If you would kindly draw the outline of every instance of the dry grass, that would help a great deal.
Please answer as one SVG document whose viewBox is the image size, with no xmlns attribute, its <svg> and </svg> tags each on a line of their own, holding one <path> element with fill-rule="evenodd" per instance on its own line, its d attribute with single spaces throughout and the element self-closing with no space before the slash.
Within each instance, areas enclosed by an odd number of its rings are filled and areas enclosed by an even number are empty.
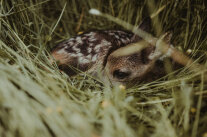
<svg viewBox="0 0 207 137">
<path fill-rule="evenodd" d="M 148 136 L 167 136 L 178 137 L 193 136 L 191 137 L 201 136 L 206 137 L 207 131 L 207 114 L 206 109 L 207 105 L 206 96 L 207 98 L 206 83 L 204 76 L 206 70 L 202 71 L 192 72 L 185 68 L 178 73 L 173 72 L 169 75 L 159 81 L 155 81 L 151 83 L 141 84 L 129 89 L 120 89 L 119 87 L 101 86 L 98 82 L 87 76 L 79 76 L 72 78 L 60 73 L 56 66 L 49 63 L 49 52 L 51 48 L 59 42 L 77 34 L 79 32 L 83 32 L 95 29 L 123 29 L 128 26 L 123 27 L 102 17 L 93 16 L 88 13 L 89 9 L 94 8 L 123 20 L 131 24 L 137 25 L 145 17 L 153 14 L 160 10 L 162 11 L 153 18 L 154 24 L 154 32 L 155 36 L 159 36 L 164 32 L 170 30 L 174 33 L 172 42 L 180 51 L 184 52 L 191 51 L 188 55 L 205 66 L 206 62 L 207 32 L 207 4 L 205 0 L 187 0 L 177 1 L 171 0 L 167 1 L 163 0 L 150 1 L 144 0 L 111 0 L 107 1 L 99 0 L 88 0 L 82 1 L 78 0 L 47 0 L 43 1 L 39 0 L 18 0 L 14 1 L 0 0 L 0 126 L 0 136 L 4 137 L 17 136 L 26 137 L 30 136 L 55 137 L 63 137 L 67 136 L 76 137 L 125 137 Z"/>
</svg>

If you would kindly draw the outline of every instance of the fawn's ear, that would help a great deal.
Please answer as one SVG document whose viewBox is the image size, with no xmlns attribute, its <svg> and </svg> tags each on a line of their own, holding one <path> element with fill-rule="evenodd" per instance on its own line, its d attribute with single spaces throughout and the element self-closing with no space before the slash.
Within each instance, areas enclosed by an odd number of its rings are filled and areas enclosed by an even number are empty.
<svg viewBox="0 0 207 137">
<path fill-rule="evenodd" d="M 151 18 L 150 17 L 146 17 L 137 28 L 149 33 L 151 30 L 151 24 L 152 26 L 151 22 Z M 132 39 L 133 42 L 136 42 L 142 39 L 142 38 L 137 35 L 134 35 Z"/>
<path fill-rule="evenodd" d="M 168 44 L 170 44 L 171 43 L 172 33 L 173 32 L 169 31 L 167 32 L 162 35 L 161 36 L 160 38 L 165 42 Z"/>
<path fill-rule="evenodd" d="M 152 24 L 151 19 L 150 17 L 147 17 L 145 18 L 144 19 L 138 27 L 140 29 L 147 32 L 150 32 L 151 28 L 151 24 L 152 26 L 151 22 Z"/>
</svg>

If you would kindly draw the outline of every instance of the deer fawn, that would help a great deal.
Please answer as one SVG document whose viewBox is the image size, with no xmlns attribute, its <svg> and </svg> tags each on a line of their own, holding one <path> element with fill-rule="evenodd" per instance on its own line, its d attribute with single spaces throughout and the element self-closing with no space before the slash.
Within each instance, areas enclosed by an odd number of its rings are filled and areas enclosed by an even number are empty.
<svg viewBox="0 0 207 137">
<path fill-rule="evenodd" d="M 103 75 L 108 77 L 112 83 L 117 82 L 123 84 L 134 81 L 143 81 L 141 80 L 151 81 L 164 75 L 165 73 L 162 62 L 157 59 L 150 59 L 149 56 L 154 53 L 156 47 L 151 45 L 138 36 L 130 32 L 119 30 L 106 30 L 102 31 L 93 31 L 79 35 L 61 43 L 56 46 L 52 51 L 52 55 L 57 62 L 60 69 L 70 76 L 77 74 L 77 71 L 74 71 L 74 67 L 82 71 L 87 71 L 91 73 L 97 72 L 98 69 L 103 70 Z M 142 50 L 129 55 L 121 55 L 122 52 L 126 50 L 130 44 L 138 41 L 140 45 L 144 44 L 148 46 Z M 151 21 L 149 18 L 146 18 L 138 27 L 144 31 L 148 32 L 150 31 Z M 170 40 L 169 38 L 166 39 Z"/>
</svg>

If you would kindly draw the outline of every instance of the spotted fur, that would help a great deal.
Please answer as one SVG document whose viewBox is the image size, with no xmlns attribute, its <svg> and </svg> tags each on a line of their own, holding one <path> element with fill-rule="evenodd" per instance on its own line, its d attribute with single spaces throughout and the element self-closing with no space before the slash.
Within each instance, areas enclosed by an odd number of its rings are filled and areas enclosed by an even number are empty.
<svg viewBox="0 0 207 137">
<path fill-rule="evenodd" d="M 82 71 L 85 71 L 93 67 L 93 64 L 97 64 L 98 62 L 104 66 L 104 62 L 106 58 L 112 51 L 124 46 L 128 44 L 136 41 L 131 39 L 134 35 L 133 33 L 119 30 L 106 30 L 104 31 L 93 31 L 79 35 L 75 37 L 70 38 L 70 39 L 59 44 L 54 48 L 52 52 L 52 56 L 59 62 L 60 69 L 63 69 L 66 73 L 70 75 L 74 74 L 74 72 L 70 68 L 71 66 L 77 68 Z"/>
<path fill-rule="evenodd" d="M 113 81 L 125 83 L 134 79 L 139 79 L 139 80 L 145 76 L 147 76 L 148 72 L 152 72 L 157 69 L 153 69 L 156 63 L 156 60 L 151 60 L 148 56 L 154 52 L 155 48 L 151 45 L 145 49 L 140 52 L 125 56 L 115 57 L 114 54 L 120 50 L 125 50 L 125 48 L 132 43 L 139 42 L 143 45 L 143 40 L 138 36 L 131 32 L 120 30 L 105 30 L 103 31 L 93 31 L 76 36 L 69 39 L 57 45 L 52 51 L 52 55 L 58 63 L 60 69 L 67 73 L 70 77 L 71 76 L 77 73 L 74 71 L 74 67 L 82 71 L 87 71 L 91 73 L 95 72 L 98 70 L 104 70 L 106 75 Z M 148 32 L 150 31 L 150 20 L 144 20 L 139 27 L 141 29 Z M 161 68 L 159 64 L 157 64 L 158 68 Z M 145 44 L 149 44 L 145 41 L 144 42 Z"/>
</svg>

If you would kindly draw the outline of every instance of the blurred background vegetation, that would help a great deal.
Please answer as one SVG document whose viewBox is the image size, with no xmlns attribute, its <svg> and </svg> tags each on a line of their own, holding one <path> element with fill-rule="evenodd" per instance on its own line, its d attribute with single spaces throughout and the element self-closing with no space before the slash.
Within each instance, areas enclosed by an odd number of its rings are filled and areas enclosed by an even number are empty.
<svg viewBox="0 0 207 137">
<path fill-rule="evenodd" d="M 178 72 L 173 72 L 160 80 L 145 84 L 141 84 L 128 89 L 118 87 L 102 86 L 96 81 L 86 75 L 71 78 L 59 72 L 56 65 L 51 65 L 48 58 L 51 48 L 61 41 L 67 39 L 80 33 L 92 30 L 117 29 L 124 29 L 126 28 L 102 17 L 93 16 L 88 13 L 89 9 L 94 8 L 137 26 L 143 18 L 150 16 L 159 11 L 158 15 L 153 18 L 153 26 L 152 33 L 157 37 L 167 31 L 173 31 L 173 37 L 172 42 L 175 47 L 205 66 L 206 66 L 207 36 L 207 0 L 183 0 L 179 1 L 173 0 L 69 0 L 0 0 L 0 136 L 5 137 L 9 137 L 13 136 L 20 137 L 36 136 L 43 137 L 63 137 L 67 136 L 76 137 L 141 137 L 149 136 L 166 137 L 207 136 L 207 99 L 206 82 L 204 77 L 206 70 L 194 72 L 184 68 Z"/>
</svg>

